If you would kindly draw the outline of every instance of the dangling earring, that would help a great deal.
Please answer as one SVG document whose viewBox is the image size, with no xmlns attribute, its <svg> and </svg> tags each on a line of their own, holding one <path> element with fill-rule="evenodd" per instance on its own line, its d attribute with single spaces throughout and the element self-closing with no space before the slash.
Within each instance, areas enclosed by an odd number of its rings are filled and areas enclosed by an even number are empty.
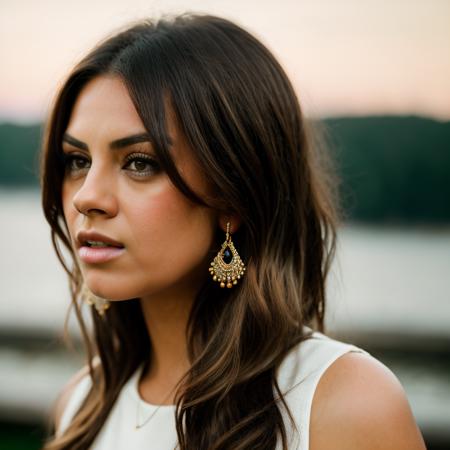
<svg viewBox="0 0 450 450">
<path fill-rule="evenodd" d="M 81 295 L 84 300 L 87 304 L 95 307 L 99 315 L 102 316 L 104 315 L 106 310 L 110 307 L 110 302 L 106 299 L 97 296 L 91 292 L 84 282 L 81 291 Z"/>
<path fill-rule="evenodd" d="M 244 274 L 246 268 L 234 246 L 230 234 L 230 222 L 227 223 L 226 239 L 223 243 L 221 248 L 211 264 L 209 271 L 211 273 L 213 280 L 220 283 L 220 287 L 224 288 L 225 287 L 230 288 L 234 285 L 236 285 L 238 281 Z"/>
</svg>

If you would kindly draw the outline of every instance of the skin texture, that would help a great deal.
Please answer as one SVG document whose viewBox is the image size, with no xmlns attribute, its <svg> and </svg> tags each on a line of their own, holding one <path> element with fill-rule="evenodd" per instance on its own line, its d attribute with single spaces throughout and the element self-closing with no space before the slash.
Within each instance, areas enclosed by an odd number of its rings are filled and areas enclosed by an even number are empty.
<svg viewBox="0 0 450 450">
<path fill-rule="evenodd" d="M 79 261 L 84 280 L 94 294 L 115 301 L 140 297 L 153 348 L 152 370 L 141 379 L 140 388 L 143 398 L 151 403 L 172 402 L 173 398 L 166 399 L 167 393 L 179 380 L 189 365 L 186 349 L 185 328 L 192 302 L 200 286 L 209 275 L 208 268 L 214 254 L 211 250 L 215 229 L 219 226 L 226 230 L 226 221 L 233 218 L 219 216 L 216 212 L 193 203 L 175 188 L 165 173 L 143 161 L 126 161 L 127 156 L 137 153 L 156 158 L 150 142 L 138 143 L 123 149 L 109 149 L 111 141 L 146 131 L 136 111 L 126 88 L 119 78 L 101 76 L 92 80 L 83 88 L 73 108 L 66 134 L 86 144 L 88 151 L 63 141 L 63 152 L 77 157 L 67 164 L 67 170 L 63 185 L 63 207 L 71 238 L 75 246 L 76 233 L 82 230 L 95 230 L 125 245 L 125 252 L 114 260 L 99 264 L 87 264 Z M 192 155 L 169 114 L 168 129 L 174 144 L 172 149 L 176 165 L 187 182 L 198 194 L 206 193 L 207 187 Z"/>
<path fill-rule="evenodd" d="M 396 377 L 387 367 L 374 358 L 358 353 L 347 353 L 336 360 L 327 370 L 320 381 L 314 395 L 310 423 L 310 450 L 426 450 L 423 440 L 412 413 L 403 389 Z"/>
<path fill-rule="evenodd" d="M 122 300 L 135 297 L 151 298 L 176 292 L 185 287 L 192 291 L 205 277 L 206 256 L 211 247 L 216 218 L 213 212 L 193 204 L 174 187 L 167 175 L 142 162 L 127 163 L 126 156 L 138 152 L 155 157 L 150 142 L 136 144 L 125 149 L 111 150 L 107 147 L 111 141 L 134 134 L 146 132 L 123 83 L 117 78 L 100 77 L 91 81 L 83 90 L 75 103 L 66 133 L 87 144 L 89 151 L 78 149 L 67 143 L 62 144 L 65 153 L 74 152 L 84 158 L 71 164 L 77 168 L 66 176 L 63 186 L 63 199 L 64 213 L 73 241 L 77 231 L 94 229 L 115 239 L 125 246 L 125 253 L 118 258 L 103 264 L 81 264 L 83 276 L 89 288 L 97 295 L 112 300 Z M 204 191 L 201 174 L 195 166 L 192 158 L 177 132 L 174 123 L 169 121 L 169 132 L 175 139 L 174 148 L 175 160 L 188 182 L 197 191 Z"/>
</svg>

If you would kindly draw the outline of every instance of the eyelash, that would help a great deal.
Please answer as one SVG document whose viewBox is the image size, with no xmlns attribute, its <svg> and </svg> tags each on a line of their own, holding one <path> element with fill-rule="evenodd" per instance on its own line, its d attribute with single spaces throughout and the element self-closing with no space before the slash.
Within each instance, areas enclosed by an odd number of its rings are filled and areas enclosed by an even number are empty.
<svg viewBox="0 0 450 450">
<path fill-rule="evenodd" d="M 141 177 L 145 177 L 150 175 L 153 173 L 158 172 L 159 168 L 159 165 L 156 160 L 144 153 L 134 153 L 127 155 L 125 159 L 126 163 L 125 167 L 131 163 L 136 161 L 143 162 L 153 168 L 144 171 L 130 170 L 134 176 Z M 82 171 L 86 169 L 86 167 L 80 168 L 73 168 L 72 165 L 74 161 L 89 161 L 89 159 L 83 155 L 75 153 L 62 153 L 65 170 L 73 174 Z"/>
</svg>

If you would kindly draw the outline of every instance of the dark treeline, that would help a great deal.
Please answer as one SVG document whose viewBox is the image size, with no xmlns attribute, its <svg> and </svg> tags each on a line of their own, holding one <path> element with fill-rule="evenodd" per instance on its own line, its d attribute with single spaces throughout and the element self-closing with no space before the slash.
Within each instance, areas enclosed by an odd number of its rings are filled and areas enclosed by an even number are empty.
<svg viewBox="0 0 450 450">
<path fill-rule="evenodd" d="M 39 149 L 42 132 L 42 127 L 40 124 L 25 126 L 5 123 L 0 125 L 0 187 L 16 187 L 21 186 L 38 187 L 38 159 Z"/>
<path fill-rule="evenodd" d="M 369 222 L 410 223 L 450 223 L 450 122 L 439 122 L 431 119 L 411 117 L 378 116 L 380 117 L 344 118 L 324 119 L 328 135 L 329 144 L 337 164 L 342 182 L 340 195 L 348 219 Z"/>
<path fill-rule="evenodd" d="M 346 218 L 353 221 L 388 223 L 429 223 L 450 224 L 450 122 L 443 122 L 417 117 L 378 116 L 357 118 L 331 118 L 322 120 L 326 134 L 327 141 L 341 180 L 340 193 Z M 38 188 L 38 154 L 42 131 L 42 125 L 24 126 L 3 123 L 0 127 L 0 188 L 26 187 Z"/>
</svg>

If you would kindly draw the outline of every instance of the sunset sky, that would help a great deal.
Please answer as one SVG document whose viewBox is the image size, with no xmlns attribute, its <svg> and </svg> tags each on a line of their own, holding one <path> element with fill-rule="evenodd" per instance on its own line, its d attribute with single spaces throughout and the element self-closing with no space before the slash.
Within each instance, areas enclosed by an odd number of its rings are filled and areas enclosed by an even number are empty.
<svg viewBox="0 0 450 450">
<path fill-rule="evenodd" d="M 311 116 L 322 116 L 380 114 L 414 114 L 450 120 L 450 0 L 168 0 L 160 1 L 79 0 L 75 2 L 60 0 L 0 0 L 0 120 L 32 121 L 44 119 L 57 88 L 69 70 L 99 39 L 129 21 L 149 16 L 157 17 L 164 13 L 191 11 L 221 15 L 236 21 L 259 37 L 278 57 L 294 84 L 305 112 Z"/>
</svg>

